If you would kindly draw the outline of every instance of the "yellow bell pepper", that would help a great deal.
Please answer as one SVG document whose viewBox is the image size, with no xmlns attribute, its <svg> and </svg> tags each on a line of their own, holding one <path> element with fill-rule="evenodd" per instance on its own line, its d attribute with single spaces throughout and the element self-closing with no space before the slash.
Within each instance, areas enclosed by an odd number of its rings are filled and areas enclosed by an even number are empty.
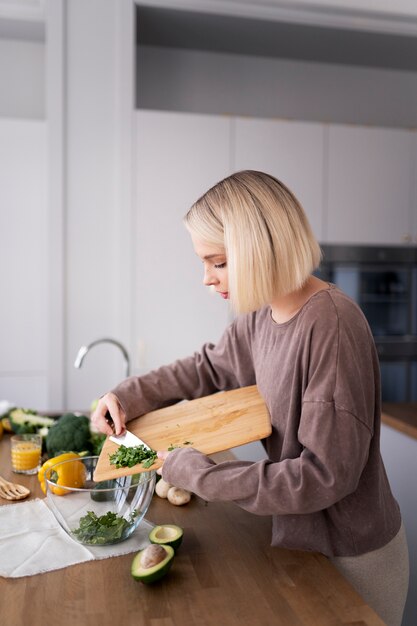
<svg viewBox="0 0 417 626">
<path fill-rule="evenodd" d="M 43 493 L 46 494 L 46 477 L 51 481 L 63 487 L 73 487 L 82 488 L 84 484 L 86 472 L 83 462 L 68 463 L 64 463 L 53 470 L 48 472 L 52 466 L 58 463 L 75 459 L 80 458 L 79 454 L 72 452 L 68 452 L 47 460 L 42 466 L 38 472 L 38 479 Z M 51 491 L 57 495 L 65 495 L 70 493 L 67 489 L 63 489 L 58 487 L 51 487 Z"/>
</svg>

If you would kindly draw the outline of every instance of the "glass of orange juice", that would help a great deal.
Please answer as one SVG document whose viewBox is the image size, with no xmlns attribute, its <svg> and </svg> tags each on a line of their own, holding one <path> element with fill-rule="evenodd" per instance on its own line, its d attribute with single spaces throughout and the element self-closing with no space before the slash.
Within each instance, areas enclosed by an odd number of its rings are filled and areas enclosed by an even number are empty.
<svg viewBox="0 0 417 626">
<path fill-rule="evenodd" d="M 36 474 L 40 466 L 40 462 L 42 443 L 42 439 L 41 435 L 35 434 L 22 434 L 11 437 L 11 455 L 13 472 L 24 474 Z"/>
</svg>

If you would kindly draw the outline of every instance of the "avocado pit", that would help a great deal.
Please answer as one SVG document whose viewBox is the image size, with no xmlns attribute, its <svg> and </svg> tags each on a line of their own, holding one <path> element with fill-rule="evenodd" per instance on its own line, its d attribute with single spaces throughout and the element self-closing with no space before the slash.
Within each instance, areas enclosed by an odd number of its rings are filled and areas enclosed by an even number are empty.
<svg viewBox="0 0 417 626">
<path fill-rule="evenodd" d="M 156 544 L 152 544 L 143 551 L 141 561 L 141 567 L 144 569 L 148 569 L 154 567 L 163 561 L 166 557 L 166 552 L 164 548 L 160 545 Z"/>
</svg>

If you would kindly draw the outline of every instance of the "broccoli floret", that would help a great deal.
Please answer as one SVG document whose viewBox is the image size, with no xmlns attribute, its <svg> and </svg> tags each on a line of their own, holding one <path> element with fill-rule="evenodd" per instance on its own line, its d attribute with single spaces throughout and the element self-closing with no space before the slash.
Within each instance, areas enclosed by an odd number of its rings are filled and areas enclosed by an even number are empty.
<svg viewBox="0 0 417 626">
<path fill-rule="evenodd" d="M 77 415 L 72 413 L 68 413 L 61 416 L 55 424 L 50 429 L 46 438 L 46 448 L 50 457 L 55 456 L 62 452 L 72 451 L 74 452 L 91 451 L 91 442 L 90 423 L 88 418 L 84 415 Z"/>
<path fill-rule="evenodd" d="M 103 447 L 104 443 L 106 439 L 106 435 L 98 433 L 91 433 L 90 440 L 90 448 L 93 455 L 98 456 L 99 456 Z"/>
</svg>

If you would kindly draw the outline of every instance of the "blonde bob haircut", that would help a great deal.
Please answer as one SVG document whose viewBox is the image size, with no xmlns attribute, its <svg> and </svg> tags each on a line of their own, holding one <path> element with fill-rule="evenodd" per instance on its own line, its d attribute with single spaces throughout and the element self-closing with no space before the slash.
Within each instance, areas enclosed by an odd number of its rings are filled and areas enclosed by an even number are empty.
<svg viewBox="0 0 417 626">
<path fill-rule="evenodd" d="M 224 248 L 227 261 L 230 301 L 234 311 L 240 313 L 249 312 L 271 303 L 278 297 L 299 290 L 321 261 L 321 250 L 314 236 L 302 206 L 291 191 L 279 180 L 263 172 L 248 170 L 235 173 L 216 184 L 194 203 L 183 219 L 188 231 L 204 243 Z"/>
</svg>

